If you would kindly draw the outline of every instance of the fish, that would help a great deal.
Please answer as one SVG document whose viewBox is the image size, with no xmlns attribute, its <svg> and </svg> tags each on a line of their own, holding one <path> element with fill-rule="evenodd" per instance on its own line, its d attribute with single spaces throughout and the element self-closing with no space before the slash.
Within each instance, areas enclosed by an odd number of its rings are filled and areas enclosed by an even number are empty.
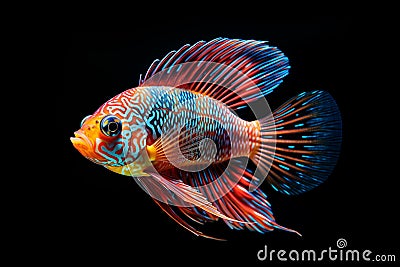
<svg viewBox="0 0 400 267">
<path fill-rule="evenodd" d="M 200 41 L 192 45 L 187 44 L 152 62 L 144 76 L 140 75 L 138 86 L 121 92 L 100 106 L 94 113 L 83 118 L 80 128 L 70 140 L 79 153 L 87 159 L 116 173 L 132 177 L 138 184 L 171 219 L 190 232 L 201 237 L 224 240 L 199 231 L 199 225 L 220 220 L 233 230 L 247 230 L 266 233 L 276 229 L 301 234 L 297 231 L 277 223 L 265 190 L 260 188 L 265 182 L 274 190 L 286 195 L 298 195 L 318 187 L 332 174 L 340 154 L 342 138 L 342 124 L 340 112 L 335 100 L 326 90 L 302 91 L 272 111 L 267 101 L 267 96 L 275 92 L 289 72 L 289 60 L 281 50 L 265 41 L 234 39 L 220 37 L 209 41 Z"/>
</svg>

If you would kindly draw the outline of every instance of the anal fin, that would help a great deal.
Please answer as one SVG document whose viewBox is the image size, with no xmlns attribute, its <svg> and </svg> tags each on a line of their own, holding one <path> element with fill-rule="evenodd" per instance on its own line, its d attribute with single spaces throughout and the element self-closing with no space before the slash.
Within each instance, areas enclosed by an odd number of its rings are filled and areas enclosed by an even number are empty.
<svg viewBox="0 0 400 267">
<path fill-rule="evenodd" d="M 197 236 L 199 236 L 211 239 L 222 241 L 226 241 L 225 239 L 217 238 L 203 233 L 192 226 L 184 220 L 175 212 L 171 206 L 163 202 L 154 199 L 155 203 L 171 218 L 182 227 Z"/>
<path fill-rule="evenodd" d="M 231 164 L 228 168 L 226 164 L 215 164 L 206 170 L 195 173 L 191 173 L 180 171 L 180 176 L 184 182 L 199 190 L 206 198 L 213 202 L 213 205 L 223 214 L 236 220 L 230 220 L 222 219 L 230 228 L 239 230 L 247 228 L 252 231 L 256 231 L 263 233 L 277 229 L 293 232 L 300 235 L 297 231 L 282 226 L 276 223 L 269 203 L 266 194 L 262 192 L 259 187 L 250 193 L 249 189 L 251 181 L 254 178 L 252 170 L 246 168 L 246 158 L 233 158 Z"/>
</svg>

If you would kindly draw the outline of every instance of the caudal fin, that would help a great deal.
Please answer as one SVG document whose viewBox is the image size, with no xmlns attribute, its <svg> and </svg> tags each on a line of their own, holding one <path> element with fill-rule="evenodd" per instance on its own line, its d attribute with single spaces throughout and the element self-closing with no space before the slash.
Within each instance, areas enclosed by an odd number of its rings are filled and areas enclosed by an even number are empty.
<svg viewBox="0 0 400 267">
<path fill-rule="evenodd" d="M 298 194 L 313 189 L 325 181 L 333 170 L 338 159 L 341 145 L 341 122 L 340 113 L 335 101 L 330 94 L 324 91 L 313 91 L 311 92 L 304 92 L 286 102 L 273 113 L 273 118 L 270 116 L 259 121 L 261 133 L 261 145 L 251 158 L 257 164 L 259 168 L 269 170 L 267 180 L 275 190 L 290 195 Z"/>
</svg>

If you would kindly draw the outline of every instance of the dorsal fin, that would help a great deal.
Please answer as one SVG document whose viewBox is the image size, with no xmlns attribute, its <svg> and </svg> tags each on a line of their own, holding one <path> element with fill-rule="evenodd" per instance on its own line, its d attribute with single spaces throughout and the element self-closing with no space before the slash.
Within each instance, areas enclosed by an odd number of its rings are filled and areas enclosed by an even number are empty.
<svg viewBox="0 0 400 267">
<path fill-rule="evenodd" d="M 149 68 L 144 78 L 140 82 L 140 86 L 169 86 L 187 89 L 197 93 L 209 96 L 224 103 L 232 109 L 237 109 L 243 107 L 245 103 L 255 100 L 270 93 L 280 84 L 290 68 L 288 59 L 278 48 L 270 46 L 265 42 L 261 41 L 221 38 L 217 38 L 208 42 L 200 41 L 193 45 L 185 45 L 176 51 L 170 51 L 163 59 L 154 61 Z"/>
</svg>

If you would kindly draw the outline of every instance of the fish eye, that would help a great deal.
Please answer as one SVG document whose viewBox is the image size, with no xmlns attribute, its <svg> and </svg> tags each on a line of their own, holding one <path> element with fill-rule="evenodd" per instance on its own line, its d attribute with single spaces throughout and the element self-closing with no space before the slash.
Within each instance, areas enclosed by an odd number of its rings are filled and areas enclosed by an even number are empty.
<svg viewBox="0 0 400 267">
<path fill-rule="evenodd" d="M 83 118 L 81 122 L 80 127 L 82 127 L 86 120 L 90 117 L 91 117 L 91 115 L 87 115 L 87 116 Z"/>
<path fill-rule="evenodd" d="M 101 120 L 100 127 L 100 128 L 103 134 L 107 136 L 112 137 L 119 135 L 122 129 L 122 124 L 120 119 L 115 116 L 110 115 L 105 117 Z"/>
</svg>

